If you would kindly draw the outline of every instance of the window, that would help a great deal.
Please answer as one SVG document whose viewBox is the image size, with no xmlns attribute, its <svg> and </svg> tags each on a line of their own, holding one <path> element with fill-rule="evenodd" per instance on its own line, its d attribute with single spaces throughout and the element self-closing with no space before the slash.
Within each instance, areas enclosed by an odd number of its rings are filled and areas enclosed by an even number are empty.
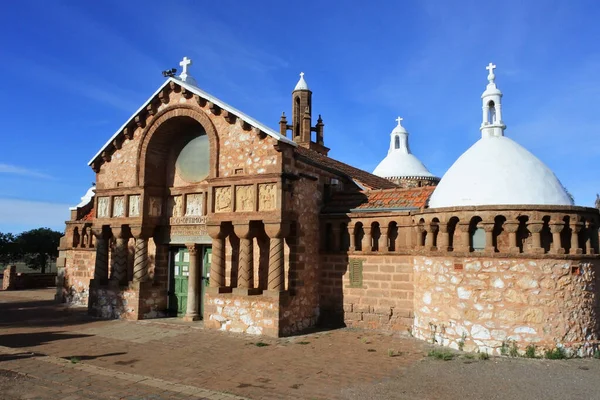
<svg viewBox="0 0 600 400">
<path fill-rule="evenodd" d="M 488 121 L 491 125 L 492 124 L 496 122 L 496 116 L 495 103 L 492 101 L 491 100 L 488 104 Z"/>
<path fill-rule="evenodd" d="M 349 259 L 349 273 L 350 287 L 357 288 L 362 288 L 363 276 L 363 259 Z"/>
<path fill-rule="evenodd" d="M 399 136 L 395 136 L 395 142 L 394 147 L 395 149 L 399 149 L 400 147 L 400 141 Z"/>
</svg>

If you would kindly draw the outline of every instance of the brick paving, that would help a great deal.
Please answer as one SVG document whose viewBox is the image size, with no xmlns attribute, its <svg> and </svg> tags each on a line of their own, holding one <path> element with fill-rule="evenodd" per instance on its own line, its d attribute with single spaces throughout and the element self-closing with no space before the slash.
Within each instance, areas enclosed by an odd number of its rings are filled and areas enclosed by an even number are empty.
<svg viewBox="0 0 600 400">
<path fill-rule="evenodd" d="M 48 290 L 0 293 L 0 382 L 21 379 L 23 392 L 14 395 L 14 399 L 38 398 L 49 399 L 172 399 L 187 398 L 232 399 L 238 396 L 254 399 L 339 399 L 347 390 L 367 384 L 374 384 L 400 375 L 424 355 L 424 344 L 413 339 L 382 333 L 344 329 L 279 339 L 245 336 L 202 329 L 202 323 L 184 323 L 174 319 L 133 322 L 96 320 L 88 318 L 82 309 L 67 309 L 51 302 L 52 292 Z M 2 378 L 2 371 L 6 371 L 13 378 Z"/>
</svg>

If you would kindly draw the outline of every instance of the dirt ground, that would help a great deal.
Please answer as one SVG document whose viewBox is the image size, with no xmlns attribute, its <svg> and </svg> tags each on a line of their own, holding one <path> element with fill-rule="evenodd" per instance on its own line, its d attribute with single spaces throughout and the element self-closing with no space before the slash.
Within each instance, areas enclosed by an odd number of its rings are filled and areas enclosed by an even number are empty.
<svg viewBox="0 0 600 400">
<path fill-rule="evenodd" d="M 203 329 L 202 323 L 185 323 L 177 319 L 132 322 L 98 320 L 87 317 L 85 309 L 68 309 L 52 302 L 53 289 L 33 291 L 0 292 L 0 399 L 129 399 L 343 399 L 600 399 L 600 360 L 537 360 L 506 358 L 479 359 L 467 354 L 457 354 L 453 360 L 443 361 L 426 356 L 431 346 L 413 339 L 394 334 L 343 329 L 277 339 L 230 334 Z"/>
</svg>

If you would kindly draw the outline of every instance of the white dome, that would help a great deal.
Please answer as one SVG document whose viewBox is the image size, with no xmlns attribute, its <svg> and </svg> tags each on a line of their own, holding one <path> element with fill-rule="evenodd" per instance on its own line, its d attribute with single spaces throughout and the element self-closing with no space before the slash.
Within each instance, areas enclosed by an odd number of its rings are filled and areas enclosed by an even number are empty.
<svg viewBox="0 0 600 400">
<path fill-rule="evenodd" d="M 420 160 L 412 154 L 408 153 L 404 153 L 397 151 L 392 151 L 380 162 L 373 172 L 373 174 L 384 178 L 403 177 L 434 177 Z"/>
<path fill-rule="evenodd" d="M 429 207 L 433 208 L 461 206 L 496 205 L 573 205 L 572 200 L 560 182 L 551 170 L 530 152 L 514 141 L 504 136 L 482 138 L 457 159 L 443 177 L 430 198 Z"/>
</svg>

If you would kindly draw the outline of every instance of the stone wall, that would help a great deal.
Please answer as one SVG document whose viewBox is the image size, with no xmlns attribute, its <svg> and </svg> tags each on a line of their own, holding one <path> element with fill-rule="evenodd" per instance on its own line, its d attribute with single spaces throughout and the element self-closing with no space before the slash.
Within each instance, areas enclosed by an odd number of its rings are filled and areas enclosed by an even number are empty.
<svg viewBox="0 0 600 400">
<path fill-rule="evenodd" d="M 90 284 L 90 292 L 88 306 L 89 313 L 93 316 L 106 319 L 119 319 L 136 320 L 166 317 L 166 297 L 164 289 L 161 285 L 156 285 L 150 282 L 130 282 L 129 286 L 124 286 L 113 285 L 112 282 L 107 285 L 98 285 L 92 280 Z"/>
<path fill-rule="evenodd" d="M 16 266 L 9 266 L 3 271 L 2 290 L 18 290 L 51 287 L 55 285 L 57 274 L 55 273 L 24 273 L 16 272 Z"/>
<path fill-rule="evenodd" d="M 95 255 L 95 248 L 84 249 L 76 248 L 61 251 L 65 259 L 64 273 L 62 287 L 62 298 L 64 302 L 71 306 L 87 306 L 89 293 L 89 285 L 94 273 Z"/>
<path fill-rule="evenodd" d="M 343 322 L 346 326 L 362 328 L 388 330 L 405 332 L 413 326 L 413 294 L 414 290 L 412 256 L 394 254 L 378 255 L 363 253 L 350 253 L 346 255 L 323 254 L 321 258 L 320 287 L 322 324 L 335 323 L 343 318 Z M 358 261 L 360 268 L 351 266 Z"/>
<path fill-rule="evenodd" d="M 415 293 L 415 316 L 413 333 L 417 338 L 458 349 L 463 341 L 465 350 L 501 354 L 501 346 L 515 342 L 522 353 L 528 345 L 534 344 L 539 350 L 563 347 L 571 353 L 584 356 L 593 354 L 598 344 L 599 334 L 598 315 L 597 272 L 600 262 L 593 257 L 573 259 L 544 257 L 534 258 L 449 257 L 415 256 L 414 261 Z"/>
<path fill-rule="evenodd" d="M 271 297 L 259 295 L 251 296 L 238 296 L 233 294 L 221 293 L 206 293 L 204 306 L 205 326 L 207 328 L 240 333 L 244 333 L 256 335 L 279 336 L 279 299 L 275 297 Z"/>
</svg>

